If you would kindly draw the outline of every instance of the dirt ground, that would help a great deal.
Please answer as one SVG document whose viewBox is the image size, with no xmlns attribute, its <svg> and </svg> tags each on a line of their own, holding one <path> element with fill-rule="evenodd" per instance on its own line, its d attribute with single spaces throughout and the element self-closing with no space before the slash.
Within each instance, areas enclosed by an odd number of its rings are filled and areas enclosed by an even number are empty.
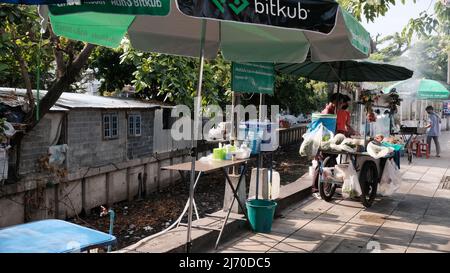
<svg viewBox="0 0 450 273">
<path fill-rule="evenodd" d="M 189 189 L 187 183 L 177 183 L 159 192 L 154 193 L 142 200 L 135 200 L 131 202 L 122 202 L 115 204 L 112 208 L 116 215 L 113 234 L 117 237 L 118 243 L 112 250 L 121 249 L 157 232 L 163 230 L 177 220 L 183 209 L 188 197 Z M 196 189 L 195 198 L 198 207 L 200 218 L 209 213 L 213 213 L 219 210 L 223 207 L 223 199 L 225 187 L 223 175 L 219 172 L 202 176 Z M 295 181 L 308 171 L 308 162 L 298 156 L 299 144 L 295 144 L 280 148 L 275 154 L 274 152 L 273 161 L 275 170 L 280 173 L 281 185 L 285 185 Z M 109 216 L 100 217 L 101 208 L 97 208 L 92 210 L 90 215 L 80 216 L 70 220 L 75 223 L 96 229 L 107 233 L 109 229 Z M 255 166 L 256 160 L 252 160 L 249 164 L 250 168 Z M 247 178 L 247 191 L 250 179 L 248 171 Z"/>
</svg>

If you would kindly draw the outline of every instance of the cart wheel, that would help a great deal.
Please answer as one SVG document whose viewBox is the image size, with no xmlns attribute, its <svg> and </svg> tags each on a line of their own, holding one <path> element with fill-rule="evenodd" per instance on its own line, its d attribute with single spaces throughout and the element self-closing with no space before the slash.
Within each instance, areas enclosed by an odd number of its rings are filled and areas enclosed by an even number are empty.
<svg viewBox="0 0 450 273">
<path fill-rule="evenodd" d="M 319 190 L 321 198 L 326 201 L 329 202 L 331 201 L 334 194 L 336 190 L 337 185 L 335 184 L 322 182 L 317 186 L 319 186 Z M 333 167 L 337 164 L 336 157 L 332 156 L 329 156 L 324 160 L 323 165 L 325 167 Z"/>
<path fill-rule="evenodd" d="M 375 163 L 371 161 L 367 161 L 369 162 L 365 162 L 360 172 L 359 180 L 362 192 L 361 201 L 365 207 L 370 207 L 372 204 L 376 196 L 378 183 L 378 173 L 377 168 Z"/>
</svg>

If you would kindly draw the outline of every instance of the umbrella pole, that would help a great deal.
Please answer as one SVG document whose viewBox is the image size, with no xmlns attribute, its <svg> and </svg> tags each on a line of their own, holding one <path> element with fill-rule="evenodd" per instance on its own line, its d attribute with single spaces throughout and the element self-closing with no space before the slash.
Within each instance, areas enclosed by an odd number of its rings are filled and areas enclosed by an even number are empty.
<svg viewBox="0 0 450 273">
<path fill-rule="evenodd" d="M 194 188 L 195 178 L 195 171 L 196 153 L 197 143 L 195 137 L 198 131 L 197 120 L 201 115 L 201 100 L 202 84 L 204 61 L 204 48 L 206 32 L 206 21 L 204 18 L 202 21 L 201 37 L 199 62 L 200 60 L 199 76 L 197 90 L 196 99 L 194 102 L 194 121 L 193 128 L 191 131 L 191 171 L 190 175 L 189 198 L 188 217 L 187 238 L 186 251 L 188 254 L 191 250 L 192 243 L 191 242 L 192 217 L 193 211 Z"/>
</svg>

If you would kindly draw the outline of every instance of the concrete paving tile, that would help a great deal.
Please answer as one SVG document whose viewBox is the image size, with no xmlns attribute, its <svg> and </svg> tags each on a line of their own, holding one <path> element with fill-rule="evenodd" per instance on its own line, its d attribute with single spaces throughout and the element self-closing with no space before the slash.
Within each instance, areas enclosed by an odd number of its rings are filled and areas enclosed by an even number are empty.
<svg viewBox="0 0 450 273">
<path fill-rule="evenodd" d="M 352 208 L 364 209 L 365 208 L 359 200 L 359 198 L 356 200 L 348 200 L 346 199 L 339 202 L 339 206 L 341 207 Z"/>
<path fill-rule="evenodd" d="M 327 235 L 333 234 L 334 233 L 340 229 L 345 223 L 346 222 L 342 222 L 331 220 L 330 220 L 323 218 L 321 219 L 317 218 L 309 223 L 303 227 L 298 231 L 294 234 L 301 233 L 321 233 Z"/>
<path fill-rule="evenodd" d="M 265 252 L 267 251 L 275 245 L 277 244 L 277 241 L 269 242 L 261 242 L 253 240 L 247 239 L 243 239 L 225 249 L 227 251 L 236 251 L 257 252 Z"/>
<path fill-rule="evenodd" d="M 430 232 L 424 232 L 419 231 L 415 235 L 410 245 L 410 247 L 417 248 L 434 251 L 441 251 L 450 252 L 450 234 L 446 235 L 429 233 Z"/>
<path fill-rule="evenodd" d="M 250 240 L 257 242 L 266 243 L 271 243 L 275 242 L 276 243 L 281 241 L 285 239 L 287 236 L 286 234 L 271 232 L 273 233 L 255 233 L 245 237 L 245 239 Z"/>
<path fill-rule="evenodd" d="M 413 238 L 415 233 L 415 230 L 403 229 L 399 228 L 381 227 L 376 233 L 373 237 L 373 239 L 381 243 L 387 244 L 390 245 L 394 245 L 403 247 L 407 248 L 409 244 Z"/>
<path fill-rule="evenodd" d="M 438 251 L 426 249 L 419 248 L 413 247 L 409 247 L 406 251 L 406 253 L 443 253 L 443 251 Z"/>
<path fill-rule="evenodd" d="M 354 238 L 362 240 L 367 240 L 369 239 L 375 234 L 379 227 L 378 226 L 359 224 L 348 223 L 342 227 L 339 231 L 337 231 L 335 235 L 340 237 L 349 239 Z"/>
<path fill-rule="evenodd" d="M 296 219 L 313 219 L 320 215 L 321 213 L 322 212 L 312 211 L 305 211 L 300 209 L 302 208 L 300 208 L 283 215 L 283 218 Z"/>
<path fill-rule="evenodd" d="M 370 226 L 376 226 L 378 227 L 382 225 L 386 219 L 387 215 L 379 213 L 363 211 L 362 211 L 356 215 L 348 222 L 354 224 L 358 224 Z"/>
<path fill-rule="evenodd" d="M 321 200 L 316 200 L 315 198 L 315 200 L 309 203 L 302 207 L 301 208 L 300 210 L 306 212 L 317 212 L 322 213 L 330 208 L 336 204 L 331 203 Z"/>
<path fill-rule="evenodd" d="M 322 241 L 324 242 L 322 242 L 314 251 L 316 253 L 330 253 L 334 252 L 334 251 L 345 238 L 344 237 L 336 236 L 332 236 Z"/>
<path fill-rule="evenodd" d="M 276 220 L 272 225 L 272 232 L 287 234 L 291 234 L 304 226 L 312 220 L 304 219 L 305 220 L 290 219 L 279 219 L 281 220 Z"/>
<path fill-rule="evenodd" d="M 375 204 L 373 204 L 370 208 L 366 208 L 365 211 L 367 212 L 371 212 L 384 214 L 388 214 L 388 215 L 392 213 L 404 197 L 401 197 L 403 198 L 399 200 L 392 198 L 394 197 L 383 197 L 382 199 Z"/>
<path fill-rule="evenodd" d="M 420 224 L 418 228 L 418 232 L 422 232 L 429 233 L 445 235 L 450 235 L 450 218 L 445 218 L 427 215 L 425 215 L 422 222 Z"/>
<path fill-rule="evenodd" d="M 365 240 L 353 239 L 344 239 L 338 246 L 334 251 L 334 253 L 357 253 L 361 252 L 364 248 L 366 248 L 367 243 Z"/>
<path fill-rule="evenodd" d="M 425 175 L 420 179 L 420 183 L 439 183 L 442 181 L 442 177 L 444 176 L 429 175 Z"/>
<path fill-rule="evenodd" d="M 410 170 L 412 171 L 410 172 L 420 173 L 425 174 L 430 168 L 430 166 L 417 165 L 413 165 L 415 166 L 412 166 Z"/>
<path fill-rule="evenodd" d="M 448 208 L 446 207 L 431 207 L 426 211 L 425 215 L 432 216 L 434 216 L 444 218 L 449 218 L 450 220 L 450 212 Z"/>
<path fill-rule="evenodd" d="M 297 235 L 295 236 L 291 236 L 284 240 L 282 243 L 289 245 L 289 246 L 304 250 L 305 251 L 311 252 L 315 250 L 321 243 L 327 239 L 328 238 L 323 236 L 320 238 L 314 238 Z"/>
<path fill-rule="evenodd" d="M 302 244 L 290 243 L 285 243 L 283 242 L 276 245 L 267 252 L 270 253 L 276 252 L 289 253 L 306 253 L 311 251 L 307 249 L 309 249 L 312 247 L 308 246 L 304 247 L 306 245 Z"/>
<path fill-rule="evenodd" d="M 361 249 L 361 253 L 405 253 L 408 247 L 400 245 L 383 243 L 375 240 L 374 240 L 367 243 L 366 246 Z"/>
<path fill-rule="evenodd" d="M 416 180 L 420 180 L 423 177 L 424 173 L 421 173 L 410 171 L 406 172 L 402 177 L 402 179 Z"/>
<path fill-rule="evenodd" d="M 447 168 L 439 167 L 430 167 L 428 171 L 426 172 L 428 173 L 437 175 L 441 175 L 441 176 L 445 175 L 445 174 L 447 170 Z"/>
<path fill-rule="evenodd" d="M 450 190 L 442 189 L 437 189 L 434 195 L 434 198 L 444 199 L 445 200 L 450 201 Z"/>
<path fill-rule="evenodd" d="M 389 220 L 386 220 L 382 227 L 383 228 L 389 228 L 397 230 L 404 230 L 415 231 L 418 227 L 418 223 L 420 220 L 415 223 L 414 222 L 414 221 L 409 222 L 402 219 L 398 220 L 393 220 L 387 219 Z"/>
</svg>

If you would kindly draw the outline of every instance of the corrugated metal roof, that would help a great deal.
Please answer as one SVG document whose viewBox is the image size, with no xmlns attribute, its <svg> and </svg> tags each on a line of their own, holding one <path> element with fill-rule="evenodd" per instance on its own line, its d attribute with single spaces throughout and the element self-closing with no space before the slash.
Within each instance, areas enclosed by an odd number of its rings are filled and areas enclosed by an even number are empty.
<svg viewBox="0 0 450 273">
<path fill-rule="evenodd" d="M 61 112 L 65 112 L 69 111 L 69 109 L 57 106 L 52 106 L 50 109 L 50 111 Z"/>
<path fill-rule="evenodd" d="M 56 109 L 67 108 L 65 109 L 82 108 L 109 109 L 146 109 L 165 108 L 168 106 L 163 106 L 153 103 L 149 103 L 141 101 L 130 99 L 115 98 L 109 97 L 96 96 L 78 93 L 70 93 L 64 92 L 58 100 L 52 110 L 59 111 Z M 13 93 L 19 96 L 23 96 L 27 93 L 25 89 L 6 88 L 0 88 L 0 97 L 6 96 L 5 97 L 9 94 Z M 43 90 L 40 91 L 41 99 L 48 91 Z M 33 90 L 34 95 L 36 98 L 36 92 L 37 91 Z"/>
</svg>

